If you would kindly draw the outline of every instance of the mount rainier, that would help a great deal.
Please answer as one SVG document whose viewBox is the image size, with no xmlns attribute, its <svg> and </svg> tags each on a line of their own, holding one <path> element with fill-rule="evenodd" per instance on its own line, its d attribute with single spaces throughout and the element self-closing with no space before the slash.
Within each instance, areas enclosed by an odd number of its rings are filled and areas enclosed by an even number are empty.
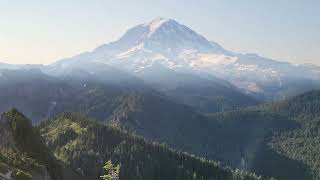
<svg viewBox="0 0 320 180">
<path fill-rule="evenodd" d="M 154 81 L 153 77 L 159 77 L 162 72 L 170 72 L 196 75 L 200 77 L 209 78 L 217 77 L 226 80 L 230 82 L 247 93 L 252 94 L 258 97 L 269 99 L 283 97 L 318 87 L 320 76 L 320 67 L 313 65 L 297 65 L 265 58 L 255 54 L 243 54 L 229 51 L 220 46 L 219 44 L 208 40 L 186 26 L 170 19 L 158 18 L 148 23 L 138 25 L 130 29 L 117 41 L 102 45 L 98 47 L 91 52 L 87 52 L 74 57 L 62 60 L 49 66 L 68 69 L 69 66 L 80 61 L 103 63 L 119 69 L 133 74 L 147 81 Z"/>
</svg>

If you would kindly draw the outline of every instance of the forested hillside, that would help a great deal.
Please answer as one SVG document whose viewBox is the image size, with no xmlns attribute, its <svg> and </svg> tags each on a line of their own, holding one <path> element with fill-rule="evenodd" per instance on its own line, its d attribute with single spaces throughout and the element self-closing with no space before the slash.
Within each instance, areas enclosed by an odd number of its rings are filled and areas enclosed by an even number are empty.
<svg viewBox="0 0 320 180">
<path fill-rule="evenodd" d="M 174 151 L 161 144 L 145 142 L 142 138 L 121 131 L 117 128 L 108 126 L 89 120 L 81 114 L 71 114 L 67 113 L 60 116 L 53 120 L 43 123 L 39 127 L 42 135 L 45 139 L 50 149 L 54 150 L 54 153 L 57 158 L 70 165 L 80 173 L 88 176 L 93 179 L 99 179 L 99 176 L 103 173 L 101 168 L 105 162 L 111 159 L 114 164 L 120 164 L 120 180 L 145 179 L 169 179 L 181 180 L 196 179 L 201 179 L 205 180 L 216 179 L 259 179 L 257 176 L 240 171 L 234 171 L 228 168 L 222 168 L 219 164 L 184 153 Z"/>
<path fill-rule="evenodd" d="M 210 133 L 220 130 L 220 124 L 214 122 L 210 122 L 208 118 L 198 112 L 189 106 L 174 102 L 171 98 L 160 93 L 147 88 L 130 88 L 116 85 L 112 82 L 106 83 L 100 76 L 105 72 L 102 67 L 101 70 L 92 75 L 76 69 L 70 73 L 78 75 L 73 78 L 67 74 L 62 78 L 52 77 L 44 74 L 40 71 L 28 70 L 3 70 L 0 89 L 0 111 L 3 112 L 15 106 L 19 111 L 21 111 L 36 124 L 43 120 L 47 119 L 63 112 L 81 112 L 100 121 L 115 125 L 126 130 L 143 136 L 148 139 L 164 142 L 174 148 L 210 158 L 216 158 L 216 152 L 211 150 L 218 145 L 211 140 Z"/>
<path fill-rule="evenodd" d="M 38 123 L 42 120 L 50 118 L 63 112 L 81 112 L 97 120 L 125 131 L 139 135 L 148 140 L 161 142 L 179 151 L 188 152 L 209 159 L 220 161 L 225 165 L 230 165 L 231 167 L 244 169 L 268 176 L 274 176 L 280 179 L 292 179 L 296 178 L 303 179 L 319 178 L 319 160 L 317 148 L 319 144 L 318 136 L 319 118 L 319 91 L 314 91 L 279 102 L 255 106 L 232 111 L 222 112 L 205 115 L 194 109 L 191 104 L 187 105 L 177 103 L 178 101 L 151 89 L 144 87 L 135 87 L 131 88 L 104 83 L 102 79 L 94 81 L 94 77 L 79 73 L 85 77 L 73 78 L 66 76 L 62 78 L 48 76 L 38 71 L 22 70 L 16 71 L 4 70 L 1 81 L 0 92 L 1 101 L 0 111 L 5 111 L 15 106 L 29 117 L 35 118 L 34 123 Z"/>
<path fill-rule="evenodd" d="M 320 91 L 312 91 L 283 102 L 275 106 L 271 106 L 270 109 L 271 109 L 282 114 L 285 114 L 300 125 L 300 128 L 275 134 L 269 143 L 270 148 L 271 147 L 279 153 L 291 159 L 297 160 L 304 163 L 309 168 L 311 173 L 315 179 L 320 179 Z"/>
<path fill-rule="evenodd" d="M 74 113 L 66 113 L 59 116 L 56 119 L 43 123 L 37 128 L 32 127 L 30 120 L 14 109 L 3 114 L 0 121 L 0 178 L 8 179 L 12 178 L 16 180 L 41 180 L 45 179 L 52 180 L 75 180 L 90 179 L 94 180 L 99 179 L 103 172 L 102 167 L 106 161 L 111 160 L 115 164 L 120 164 L 120 180 L 133 179 L 171 179 L 178 180 L 197 179 L 201 180 L 220 179 L 260 179 L 262 178 L 254 174 L 225 167 L 216 162 L 207 160 L 185 153 L 178 152 L 158 143 L 152 142 L 147 142 L 142 138 L 109 126 L 90 120 L 85 115 Z"/>
<path fill-rule="evenodd" d="M 251 107 L 235 111 L 216 113 L 205 116 L 191 113 L 186 109 L 173 108 L 169 102 L 160 101 L 156 101 L 150 97 L 137 94 L 132 94 L 121 100 L 122 104 L 114 112 L 112 124 L 124 129 L 135 132 L 149 138 L 167 142 L 170 146 L 200 155 L 203 155 L 211 159 L 217 159 L 231 166 L 254 171 L 269 176 L 275 176 L 281 179 L 319 179 L 319 154 L 318 150 L 319 142 L 319 133 L 320 91 L 313 91 L 289 99 L 284 101 Z M 192 117 L 197 120 L 197 124 L 191 121 Z M 172 116 L 174 121 L 169 120 Z"/>
<path fill-rule="evenodd" d="M 106 120 L 111 117 L 114 110 L 122 103 L 118 100 L 129 95 L 133 92 L 137 92 L 143 95 L 156 96 L 160 99 L 166 99 L 177 104 L 184 104 L 192 107 L 196 107 L 194 111 L 215 112 L 221 110 L 229 110 L 250 105 L 256 104 L 257 101 L 239 92 L 235 89 L 231 87 L 225 87 L 215 86 L 212 83 L 203 87 L 199 90 L 189 87 L 185 87 L 180 90 L 178 89 L 163 92 L 145 85 L 137 77 L 126 76 L 127 74 L 116 71 L 105 65 L 100 65 L 88 64 L 86 69 L 79 69 L 75 67 L 58 76 L 50 76 L 42 72 L 38 69 L 26 69 L 14 70 L 0 69 L 1 76 L 0 81 L 0 112 L 4 112 L 14 107 L 23 113 L 35 123 L 39 123 L 41 121 L 52 117 L 63 112 L 83 112 L 100 120 Z M 200 94 L 196 96 L 190 94 Z"/>
<path fill-rule="evenodd" d="M 32 127 L 31 121 L 21 114 L 17 110 L 13 109 L 1 115 L 0 124 L 0 175 L 5 179 L 11 177 L 18 180 L 23 180 L 34 179 L 39 180 L 48 179 L 57 180 L 82 179 L 75 172 L 57 161 L 51 152 L 46 146 L 38 130 Z"/>
<path fill-rule="evenodd" d="M 229 159 L 231 164 L 238 165 L 233 161 L 240 162 L 241 167 L 265 174 L 273 174 L 281 179 L 291 179 L 295 177 L 299 179 L 320 179 L 320 168 L 319 164 L 320 160 L 319 154 L 320 106 L 320 91 L 312 91 L 289 99 L 281 102 L 267 104 L 232 112 L 212 114 L 208 116 L 214 121 L 222 123 L 225 129 L 221 129 L 221 133 L 214 132 L 215 136 L 224 137 L 214 141 L 221 146 L 223 152 L 217 153 L 217 157 L 224 159 Z"/>
<path fill-rule="evenodd" d="M 4 112 L 14 107 L 25 114 L 28 117 L 32 119 L 33 123 L 38 123 L 43 120 L 47 119 L 62 112 L 83 112 L 102 119 L 106 118 L 111 115 L 117 103 L 117 98 L 120 97 L 129 91 L 122 87 L 110 85 L 106 85 L 93 81 L 94 82 L 83 80 L 82 81 L 75 79 L 61 79 L 45 75 L 40 70 L 31 70 L 21 70 L 17 71 L 11 70 L 1 70 L 2 77 L 0 80 L 0 96 L 1 100 L 0 107 L 0 112 Z"/>
</svg>

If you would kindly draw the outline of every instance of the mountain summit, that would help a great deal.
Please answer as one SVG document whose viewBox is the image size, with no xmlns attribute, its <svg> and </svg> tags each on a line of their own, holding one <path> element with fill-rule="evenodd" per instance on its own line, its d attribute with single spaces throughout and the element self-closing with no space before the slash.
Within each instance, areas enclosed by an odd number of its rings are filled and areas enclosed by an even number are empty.
<svg viewBox="0 0 320 180">
<path fill-rule="evenodd" d="M 148 23 L 141 24 L 134 27 L 128 30 L 118 41 L 98 47 L 95 51 L 101 51 L 113 49 L 117 48 L 119 52 L 124 51 L 124 53 L 128 53 L 144 49 L 145 50 L 150 50 L 160 52 L 165 54 L 169 54 L 174 52 L 177 53 L 185 49 L 193 49 L 203 51 L 211 52 L 215 52 L 224 51 L 218 44 L 209 42 L 209 41 L 186 26 L 178 23 L 177 21 L 171 19 L 157 18 Z"/>
</svg>

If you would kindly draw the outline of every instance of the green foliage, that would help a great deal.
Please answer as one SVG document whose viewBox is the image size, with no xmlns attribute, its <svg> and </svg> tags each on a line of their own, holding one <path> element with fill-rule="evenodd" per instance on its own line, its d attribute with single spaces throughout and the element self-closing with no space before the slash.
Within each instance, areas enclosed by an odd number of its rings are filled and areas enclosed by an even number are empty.
<svg viewBox="0 0 320 180">
<path fill-rule="evenodd" d="M 9 173 L 7 172 L 12 172 L 11 175 L 15 180 L 31 180 L 32 178 L 32 172 L 36 172 L 40 170 L 40 167 L 35 160 L 27 157 L 23 154 L 12 149 L 1 149 L 0 154 L 0 173 L 5 174 Z"/>
<path fill-rule="evenodd" d="M 24 154 L 18 151 L 14 150 L 10 148 L 6 149 L 7 148 L 1 148 L 0 153 L 0 162 L 7 164 L 20 169 L 30 169 L 39 167 L 39 164 L 33 159 L 28 157 Z"/>
<path fill-rule="evenodd" d="M 113 165 L 111 160 L 110 160 L 106 162 L 103 168 L 105 170 L 106 174 L 100 177 L 104 180 L 119 180 L 120 169 L 120 165 L 114 166 L 116 165 Z"/>
<path fill-rule="evenodd" d="M 320 179 L 320 158 L 319 154 L 320 144 L 320 91 L 313 91 L 300 95 L 278 103 L 271 103 L 232 112 L 218 113 L 210 115 L 211 120 L 220 122 L 224 126 L 220 130 L 225 132 L 215 132 L 215 136 L 225 137 L 214 141 L 226 151 L 232 149 L 227 143 L 234 144 L 239 143 L 238 149 L 234 148 L 236 150 L 230 152 L 229 157 L 232 157 L 231 162 L 236 159 L 233 155 L 240 151 L 239 156 L 245 157 L 243 162 L 251 162 L 252 166 L 250 169 L 258 173 L 271 176 L 276 176 L 280 179 Z M 254 144 L 254 142 L 260 142 L 256 146 L 261 148 L 249 150 Z M 229 159 L 222 154 L 221 159 Z M 268 165 L 273 162 L 272 166 Z"/>
<path fill-rule="evenodd" d="M 15 109 L 11 109 L 13 110 L 4 113 L 4 116 L 8 121 L 11 132 L 15 141 L 16 146 L 19 151 L 25 153 L 29 157 L 36 160 L 38 163 L 43 165 L 47 167 L 47 169 L 52 177 L 57 180 L 62 179 L 60 166 L 44 143 L 37 129 L 33 128 L 30 120 L 29 120 L 19 112 Z"/>
<path fill-rule="evenodd" d="M 41 134 L 45 139 L 48 145 L 54 152 L 57 158 L 72 166 L 72 167 L 91 179 L 99 179 L 104 173 L 101 168 L 105 165 L 102 163 L 111 160 L 116 164 L 121 164 L 121 169 L 119 176 L 121 180 L 142 179 L 147 179 L 160 180 L 164 179 L 168 180 L 172 179 L 179 180 L 191 180 L 195 178 L 200 180 L 225 179 L 260 179 L 256 175 L 248 173 L 237 173 L 229 168 L 224 168 L 216 162 L 206 160 L 202 158 L 198 158 L 192 155 L 175 151 L 170 149 L 164 145 L 156 143 L 146 142 L 145 140 L 130 133 L 126 133 L 116 128 L 94 122 L 78 114 L 64 114 L 53 120 L 43 123 L 39 126 Z M 73 131 L 74 136 L 68 137 L 63 135 L 68 131 Z M 111 167 L 107 162 L 107 169 Z"/>
<path fill-rule="evenodd" d="M 0 122 L 0 162 L 11 170 L 16 178 L 28 179 L 29 174 L 37 174 L 37 177 L 48 178 L 55 180 L 59 180 L 70 179 L 71 176 L 76 177 L 76 174 L 71 170 L 66 167 L 62 163 L 58 162 L 46 145 L 43 140 L 40 134 L 38 129 L 33 127 L 30 120 L 29 120 L 15 109 L 13 109 L 1 115 Z"/>
<path fill-rule="evenodd" d="M 275 133 L 268 144 L 277 152 L 291 159 L 299 161 L 308 166 L 310 174 L 312 174 L 314 179 L 320 179 L 320 151 L 319 153 L 320 145 L 320 91 L 312 91 L 280 103 L 276 106 L 268 107 L 278 113 L 285 114 L 293 121 L 298 122 L 300 126 L 298 128 L 288 131 L 277 133 Z"/>
<path fill-rule="evenodd" d="M 15 176 L 13 176 L 15 180 L 32 180 L 32 175 L 23 171 L 19 170 L 13 175 Z"/>
</svg>

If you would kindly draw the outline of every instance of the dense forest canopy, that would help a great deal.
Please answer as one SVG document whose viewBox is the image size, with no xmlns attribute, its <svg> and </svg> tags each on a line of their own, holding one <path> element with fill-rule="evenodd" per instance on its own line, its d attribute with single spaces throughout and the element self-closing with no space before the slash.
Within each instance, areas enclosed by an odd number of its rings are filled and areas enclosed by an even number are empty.
<svg viewBox="0 0 320 180">
<path fill-rule="evenodd" d="M 42 135 L 47 143 L 49 148 L 54 150 L 54 153 L 58 159 L 70 165 L 75 169 L 88 176 L 97 179 L 103 173 L 101 167 L 103 167 L 104 163 L 110 159 L 116 164 L 120 164 L 120 179 L 209 179 L 258 179 L 259 177 L 255 175 L 241 171 L 235 171 L 228 168 L 224 168 L 217 163 L 193 156 L 186 153 L 181 153 L 168 148 L 164 145 L 152 142 L 147 142 L 140 137 L 124 132 L 117 128 L 101 124 L 87 119 L 87 117 L 77 114 L 63 114 L 55 119 L 41 124 L 39 127 Z"/>
<path fill-rule="evenodd" d="M 261 179 L 261 177 L 254 174 L 221 166 L 219 163 L 194 156 L 186 153 L 182 153 L 171 149 L 166 146 L 153 142 L 147 142 L 142 138 L 114 127 L 109 126 L 90 120 L 82 114 L 72 113 L 66 113 L 59 116 L 55 119 L 43 123 L 38 127 L 32 127 L 30 120 L 14 109 L 2 115 L 0 127 L 3 131 L 0 132 L 2 136 L 0 163 L 1 170 L 0 177 L 10 174 L 15 178 L 34 179 L 43 179 L 50 178 L 54 180 L 59 180 L 66 179 L 70 180 L 89 179 L 99 179 L 103 172 L 104 163 L 111 160 L 115 163 L 120 165 L 120 179 L 209 179 Z"/>
</svg>

